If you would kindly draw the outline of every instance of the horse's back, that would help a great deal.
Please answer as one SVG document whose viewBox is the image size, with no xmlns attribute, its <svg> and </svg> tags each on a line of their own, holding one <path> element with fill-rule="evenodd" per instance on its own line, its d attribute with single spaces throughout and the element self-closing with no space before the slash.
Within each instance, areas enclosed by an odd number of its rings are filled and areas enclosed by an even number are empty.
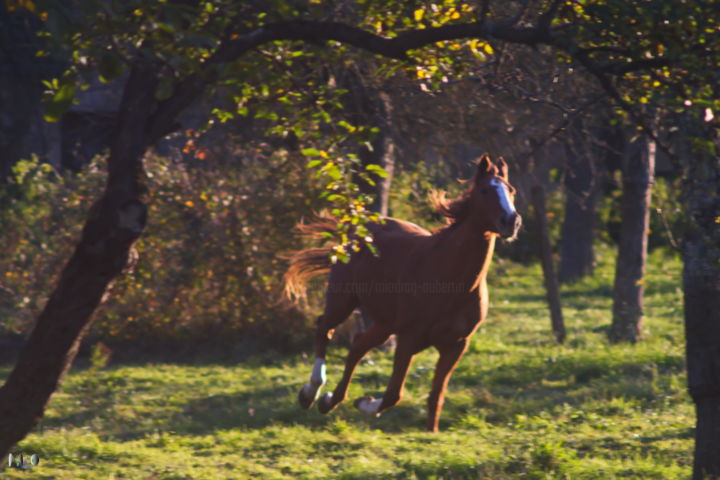
<svg viewBox="0 0 720 480">
<path fill-rule="evenodd" d="M 377 239 L 382 241 L 383 237 L 403 238 L 422 237 L 426 237 L 432 235 L 429 231 L 411 222 L 390 217 L 385 217 L 385 221 L 382 225 L 377 223 L 369 225 L 369 229 L 375 237 L 381 237 Z"/>
<path fill-rule="evenodd" d="M 379 252 L 379 256 L 375 256 L 367 249 L 360 253 L 353 255 L 348 264 L 336 263 L 331 269 L 329 281 L 338 285 L 367 286 L 375 284 L 392 284 L 402 281 L 407 265 L 416 263 L 417 255 L 426 250 L 431 239 L 431 233 L 425 229 L 413 223 L 393 218 L 386 217 L 384 222 L 367 225 L 373 236 L 373 241 Z M 350 287 L 341 286 L 335 291 L 349 291 Z M 364 298 L 370 293 L 372 289 L 362 290 Z"/>
</svg>

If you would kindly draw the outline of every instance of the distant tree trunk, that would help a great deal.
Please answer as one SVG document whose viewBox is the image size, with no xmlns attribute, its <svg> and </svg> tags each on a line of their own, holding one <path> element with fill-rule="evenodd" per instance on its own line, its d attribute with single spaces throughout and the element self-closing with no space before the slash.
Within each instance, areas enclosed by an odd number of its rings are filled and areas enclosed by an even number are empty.
<svg viewBox="0 0 720 480">
<path fill-rule="evenodd" d="M 0 390 L 0 458 L 5 458 L 10 448 L 32 430 L 40 420 L 50 396 L 58 387 L 76 355 L 81 341 L 91 325 L 94 312 L 106 297 L 114 281 L 136 256 L 132 247 L 144 229 L 146 217 L 143 156 L 150 143 L 148 135 L 151 115 L 156 105 L 154 94 L 157 86 L 156 69 L 141 60 L 133 67 L 125 91 L 108 163 L 108 177 L 105 191 L 90 211 L 77 246 L 28 339 L 13 370 Z"/>
<path fill-rule="evenodd" d="M 613 298 L 613 317 L 608 336 L 611 342 L 636 342 L 641 336 L 644 288 L 643 282 L 646 266 L 649 223 L 649 209 L 654 178 L 656 146 L 650 139 L 642 139 L 628 146 L 628 150 L 623 160 L 622 174 L 623 186 L 620 239 L 616 264 Z"/>
<path fill-rule="evenodd" d="M 566 334 L 560 301 L 559 290 L 557 282 L 552 258 L 552 254 L 545 202 L 545 194 L 542 186 L 537 185 L 532 188 L 531 193 L 539 230 L 539 234 L 538 243 L 546 290 L 546 296 L 550 310 L 552 330 L 556 340 L 560 344 L 564 343 Z"/>
<path fill-rule="evenodd" d="M 377 179 L 376 195 L 373 209 L 384 216 L 389 216 L 389 198 L 394 172 L 396 150 L 392 132 L 392 115 L 393 111 L 390 96 L 385 92 L 379 92 L 379 99 L 381 115 L 380 121 L 381 128 L 379 144 L 381 145 L 376 157 L 378 163 L 388 173 L 387 177 Z"/>
<path fill-rule="evenodd" d="M 696 408 L 695 451 L 692 480 L 720 479 L 720 196 L 717 189 L 720 184 L 720 146 L 716 133 L 697 123 L 691 127 L 693 119 L 686 119 L 681 123 L 688 131 L 677 134 L 681 143 L 679 148 L 681 159 L 686 167 L 684 197 L 689 220 L 689 227 L 683 239 L 682 255 L 684 265 L 683 280 L 687 370 L 689 391 Z M 692 137 L 708 140 L 714 138 L 714 154 L 696 151 L 687 143 L 687 139 Z"/>
<path fill-rule="evenodd" d="M 375 196 L 374 201 L 370 208 L 383 216 L 390 216 L 389 201 L 390 191 L 394 174 L 395 158 L 396 150 L 392 132 L 392 118 L 393 110 L 390 96 L 385 92 L 380 91 L 376 100 L 377 108 L 375 123 L 380 127 L 378 137 L 373 144 L 373 151 L 365 150 L 361 155 L 364 165 L 373 164 L 380 165 L 389 175 L 384 178 L 375 178 L 376 183 L 374 187 L 361 182 L 360 186 L 366 192 Z M 355 334 L 362 334 L 370 325 L 372 320 L 361 309 L 360 314 L 362 321 L 356 323 Z M 394 347 L 395 337 L 393 336 L 386 344 L 390 343 Z"/>
<path fill-rule="evenodd" d="M 560 259 L 558 276 L 560 283 L 571 283 L 593 273 L 595 259 L 593 247 L 596 208 L 598 187 L 600 183 L 596 173 L 594 154 L 596 150 L 589 147 L 585 139 L 572 138 L 573 145 L 567 145 L 568 164 L 565 179 L 566 198 L 565 205 L 565 214 L 561 232 L 560 253 Z M 570 136 L 577 137 L 583 133 L 577 130 Z"/>
<path fill-rule="evenodd" d="M 396 150 L 392 132 L 392 105 L 390 97 L 386 92 L 380 92 L 375 96 L 369 97 L 365 91 L 361 94 L 365 97 L 364 107 L 372 103 L 373 107 L 373 112 L 357 112 L 358 121 L 377 127 L 379 131 L 370 148 L 363 147 L 359 153 L 363 166 L 374 164 L 383 167 L 389 175 L 385 178 L 375 177 L 375 186 L 362 181 L 358 182 L 363 192 L 374 196 L 374 200 L 370 208 L 384 216 L 389 216 L 389 197 L 394 171 Z"/>
<path fill-rule="evenodd" d="M 394 171 L 396 149 L 393 132 L 394 112 L 391 95 L 376 86 L 367 85 L 365 77 L 361 73 L 362 66 L 355 65 L 358 68 L 339 68 L 332 79 L 348 91 L 343 100 L 346 118 L 352 124 L 377 128 L 378 132 L 370 145 L 359 147 L 358 155 L 361 160 L 363 167 L 372 164 L 382 166 L 389 175 L 384 178 L 374 178 L 375 186 L 359 179 L 358 184 L 363 193 L 374 196 L 374 201 L 369 207 L 374 211 L 386 216 L 390 214 L 389 205 L 389 197 Z"/>
</svg>

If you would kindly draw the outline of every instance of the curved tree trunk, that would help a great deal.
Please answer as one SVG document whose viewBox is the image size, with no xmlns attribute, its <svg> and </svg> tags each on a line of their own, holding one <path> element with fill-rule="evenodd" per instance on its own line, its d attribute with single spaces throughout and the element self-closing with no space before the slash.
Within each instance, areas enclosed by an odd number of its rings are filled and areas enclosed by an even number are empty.
<svg viewBox="0 0 720 480">
<path fill-rule="evenodd" d="M 647 138 L 628 146 L 628 151 L 624 157 L 622 170 L 623 188 L 620 239 L 616 266 L 613 296 L 613 320 L 608 335 L 609 340 L 615 342 L 627 341 L 635 343 L 641 336 L 644 291 L 643 278 L 645 273 L 649 224 L 649 211 L 652 185 L 654 178 L 656 145 Z"/>
<path fill-rule="evenodd" d="M 114 281 L 129 264 L 134 256 L 132 247 L 143 231 L 146 219 L 145 191 L 143 183 L 144 172 L 142 158 L 149 144 L 149 120 L 156 104 L 154 93 L 158 84 L 154 68 L 144 62 L 137 62 L 130 75 L 119 114 L 120 120 L 115 132 L 108 165 L 109 172 L 105 191 L 90 211 L 78 244 L 26 343 L 14 368 L 6 382 L 0 389 L 0 458 L 5 458 L 10 448 L 32 430 L 40 420 L 50 396 L 58 387 L 76 355 L 81 341 L 91 324 L 94 312 L 106 297 Z"/>
</svg>

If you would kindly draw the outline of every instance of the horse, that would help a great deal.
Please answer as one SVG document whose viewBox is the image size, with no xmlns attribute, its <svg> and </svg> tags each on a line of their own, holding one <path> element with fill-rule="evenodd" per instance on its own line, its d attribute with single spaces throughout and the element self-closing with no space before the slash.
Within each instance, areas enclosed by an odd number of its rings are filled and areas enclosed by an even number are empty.
<svg viewBox="0 0 720 480">
<path fill-rule="evenodd" d="M 392 334 L 396 334 L 396 348 L 390 381 L 382 398 L 362 397 L 354 401 L 357 409 L 374 417 L 396 405 L 402 397 L 406 375 L 415 354 L 432 346 L 440 352 L 428 401 L 427 430 L 436 432 L 449 378 L 468 346 L 469 340 L 488 313 L 488 291 L 486 278 L 493 254 L 496 237 L 516 238 L 522 220 L 514 206 L 515 189 L 508 182 L 508 166 L 501 156 L 495 163 L 485 154 L 477 160 L 474 178 L 461 196 L 453 200 L 447 200 L 444 193 L 436 193 L 433 204 L 447 219 L 447 225 L 433 233 L 410 222 L 388 217 L 383 221 L 367 225 L 379 253 L 377 257 L 366 247 L 352 255 L 348 263 L 331 263 L 332 248 L 328 247 L 310 248 L 296 252 L 289 257 L 290 265 L 285 275 L 285 294 L 296 300 L 304 295 L 306 281 L 315 276 L 329 273 L 324 310 L 317 320 L 315 338 L 315 358 L 309 382 L 299 390 L 298 399 L 301 408 L 308 409 L 316 402 L 320 413 L 329 413 L 344 400 L 356 366 L 368 351 L 384 343 Z M 342 378 L 332 393 L 320 394 L 327 381 L 325 356 L 328 343 L 337 327 L 359 306 L 373 320 L 369 328 L 354 339 L 348 353 Z M 325 237 L 337 227 L 337 220 L 325 216 L 310 224 L 297 225 L 300 232 L 315 238 Z"/>
</svg>

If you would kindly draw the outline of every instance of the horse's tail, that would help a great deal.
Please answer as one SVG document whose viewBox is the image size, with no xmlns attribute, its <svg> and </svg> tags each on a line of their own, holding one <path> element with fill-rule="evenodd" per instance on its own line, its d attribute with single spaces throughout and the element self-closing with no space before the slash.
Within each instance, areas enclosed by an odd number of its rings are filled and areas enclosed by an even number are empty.
<svg viewBox="0 0 720 480">
<path fill-rule="evenodd" d="M 284 276 L 284 295 L 294 303 L 298 303 L 302 299 L 306 297 L 306 284 L 312 278 L 329 272 L 331 265 L 330 257 L 331 247 L 316 247 L 292 252 L 284 257 L 289 259 L 290 265 Z M 303 236 L 315 239 L 325 238 L 327 233 L 333 234 L 337 228 L 337 220 L 331 217 L 318 217 L 316 221 L 310 224 L 296 224 L 296 230 Z"/>
</svg>

